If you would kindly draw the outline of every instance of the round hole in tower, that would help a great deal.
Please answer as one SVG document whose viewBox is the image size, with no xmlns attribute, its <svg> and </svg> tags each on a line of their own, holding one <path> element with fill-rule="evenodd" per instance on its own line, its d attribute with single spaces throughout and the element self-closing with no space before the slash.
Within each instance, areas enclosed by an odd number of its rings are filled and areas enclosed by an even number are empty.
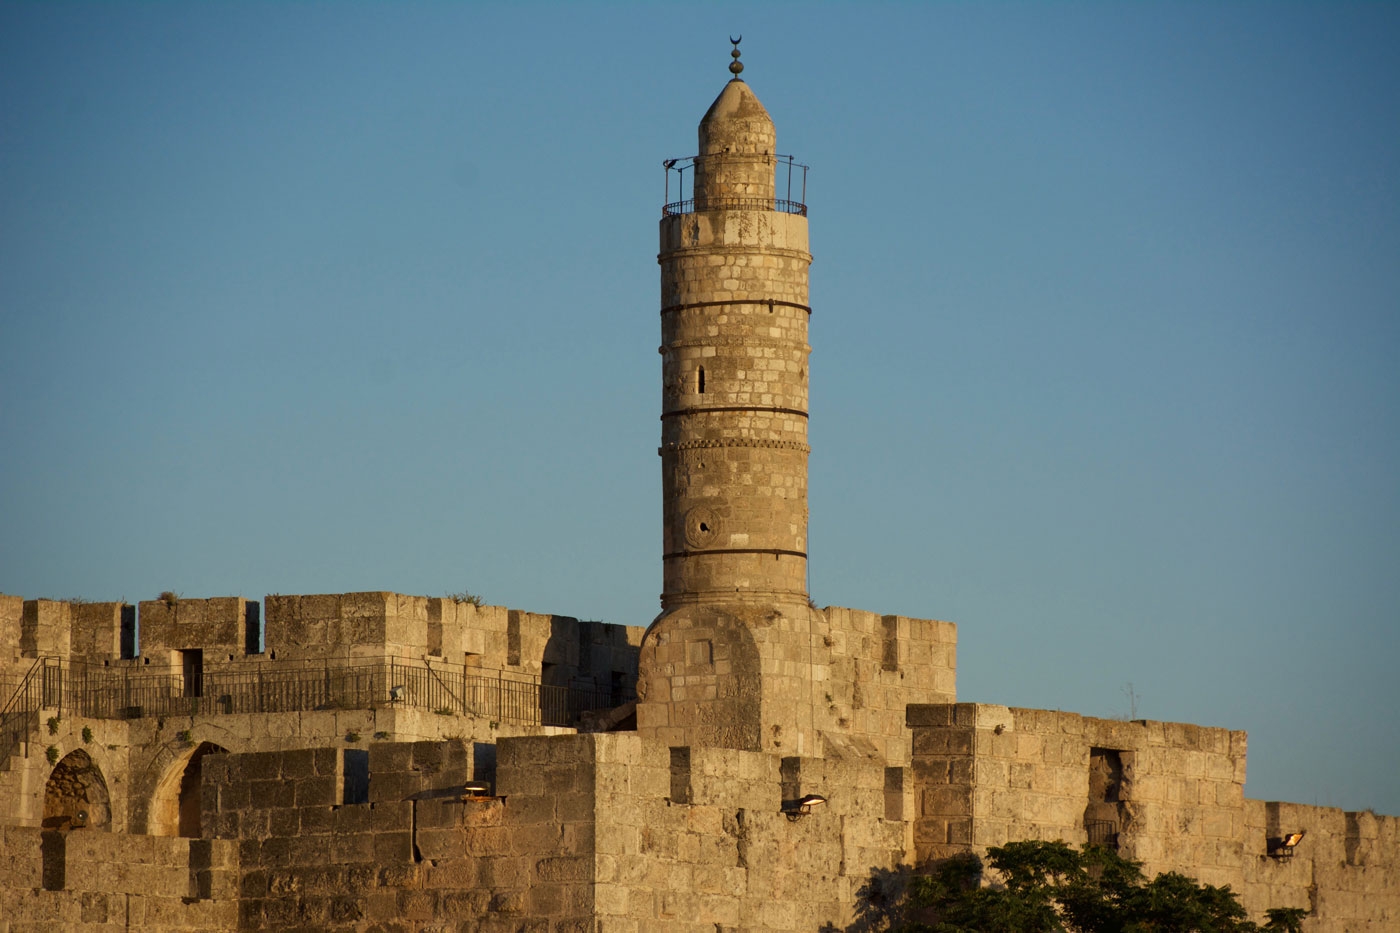
<svg viewBox="0 0 1400 933">
<path fill-rule="evenodd" d="M 684 519 L 684 538 L 689 547 L 699 549 L 708 548 L 716 542 L 719 528 L 719 519 L 712 509 L 704 506 L 696 506 L 687 512 Z"/>
</svg>

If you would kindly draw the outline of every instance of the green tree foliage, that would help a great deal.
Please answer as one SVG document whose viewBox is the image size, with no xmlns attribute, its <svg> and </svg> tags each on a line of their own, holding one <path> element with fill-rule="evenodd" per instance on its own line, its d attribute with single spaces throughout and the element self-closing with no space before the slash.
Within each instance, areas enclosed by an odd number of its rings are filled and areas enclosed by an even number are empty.
<svg viewBox="0 0 1400 933">
<path fill-rule="evenodd" d="M 1160 874 L 1149 882 L 1138 864 L 1100 846 L 1086 846 L 1077 851 L 1064 842 L 1025 842 L 988 849 L 988 860 L 998 879 L 993 885 L 983 885 L 983 863 L 972 854 L 942 860 L 930 873 L 910 878 L 901 916 L 892 926 L 894 933 L 1177 933 L 1299 933 L 1306 911 L 1294 908 L 1269 910 L 1265 927 L 1252 923 L 1231 888 L 1202 885 L 1179 873 Z"/>
</svg>

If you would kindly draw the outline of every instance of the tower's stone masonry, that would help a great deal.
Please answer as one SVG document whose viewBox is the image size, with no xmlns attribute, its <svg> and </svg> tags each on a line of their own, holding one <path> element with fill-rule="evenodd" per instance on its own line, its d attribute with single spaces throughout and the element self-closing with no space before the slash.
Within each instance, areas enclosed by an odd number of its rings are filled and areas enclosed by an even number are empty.
<svg viewBox="0 0 1400 933">
<path fill-rule="evenodd" d="M 806 206 L 775 200 L 776 133 L 766 111 L 743 80 L 730 81 L 700 124 L 693 199 L 667 205 L 661 225 L 663 610 L 648 629 L 385 591 L 103 603 L 0 599 L 0 933 L 143 929 L 167 933 L 310 930 L 344 933 L 799 933 L 870 930 L 882 881 L 940 858 L 1027 838 L 1110 844 L 1155 872 L 1173 870 L 1235 890 L 1255 921 L 1270 907 L 1308 907 L 1303 933 L 1393 933 L 1400 928 L 1400 818 L 1244 798 L 1246 733 L 1177 723 L 1105 721 L 1063 712 L 956 702 L 957 627 L 944 622 L 811 604 L 807 595 L 808 252 Z"/>
<path fill-rule="evenodd" d="M 638 727 L 673 744 L 703 744 L 790 754 L 821 754 L 823 733 L 839 731 L 830 692 L 833 634 L 825 616 L 807 602 L 808 270 L 810 260 L 805 213 L 779 209 L 775 199 L 776 131 L 765 109 L 746 83 L 736 77 L 728 83 L 700 122 L 693 202 L 668 207 L 660 228 L 662 346 L 663 610 L 643 644 Z"/>
<path fill-rule="evenodd" d="M 700 124 L 693 212 L 669 214 L 661 221 L 662 425 L 664 572 L 663 609 L 694 603 L 770 605 L 780 601 L 806 603 L 808 282 L 807 217 L 774 209 L 775 132 L 766 112 L 743 80 L 734 79 L 726 87 Z"/>
</svg>

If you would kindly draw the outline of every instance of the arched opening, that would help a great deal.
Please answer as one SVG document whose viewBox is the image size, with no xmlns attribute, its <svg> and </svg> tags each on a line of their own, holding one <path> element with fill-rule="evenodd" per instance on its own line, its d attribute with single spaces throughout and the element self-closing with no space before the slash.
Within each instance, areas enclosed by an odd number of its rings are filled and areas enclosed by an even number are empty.
<svg viewBox="0 0 1400 933">
<path fill-rule="evenodd" d="M 108 830 L 111 817 L 109 792 L 100 770 L 85 750 L 75 750 L 63 758 L 55 767 L 46 784 L 42 826 L 46 829 L 67 831 L 87 828 Z"/>
<path fill-rule="evenodd" d="M 154 793 L 149 812 L 148 830 L 151 834 L 199 838 L 202 831 L 200 811 L 201 805 L 202 763 L 205 755 L 226 753 L 227 749 L 210 742 L 203 742 L 172 766 Z"/>
</svg>

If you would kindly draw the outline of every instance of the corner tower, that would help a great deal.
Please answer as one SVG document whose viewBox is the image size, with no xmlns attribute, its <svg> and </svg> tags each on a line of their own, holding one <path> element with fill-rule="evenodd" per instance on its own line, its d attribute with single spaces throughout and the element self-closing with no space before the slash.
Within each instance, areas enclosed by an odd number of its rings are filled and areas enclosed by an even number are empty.
<svg viewBox="0 0 1400 933">
<path fill-rule="evenodd" d="M 805 168 L 777 154 L 775 125 L 754 93 L 741 78 L 736 44 L 733 75 L 699 123 L 699 154 L 667 162 L 668 182 L 692 170 L 693 197 L 665 204 L 660 226 L 662 395 L 663 573 L 662 611 L 643 644 L 638 723 L 642 731 L 665 730 L 670 744 L 706 744 L 810 754 L 817 734 L 810 697 L 827 664 L 824 616 L 808 606 L 807 585 L 808 268 L 810 263 L 806 206 L 791 199 L 791 173 Z M 777 197 L 776 174 L 780 164 L 788 169 L 786 198 Z"/>
</svg>

